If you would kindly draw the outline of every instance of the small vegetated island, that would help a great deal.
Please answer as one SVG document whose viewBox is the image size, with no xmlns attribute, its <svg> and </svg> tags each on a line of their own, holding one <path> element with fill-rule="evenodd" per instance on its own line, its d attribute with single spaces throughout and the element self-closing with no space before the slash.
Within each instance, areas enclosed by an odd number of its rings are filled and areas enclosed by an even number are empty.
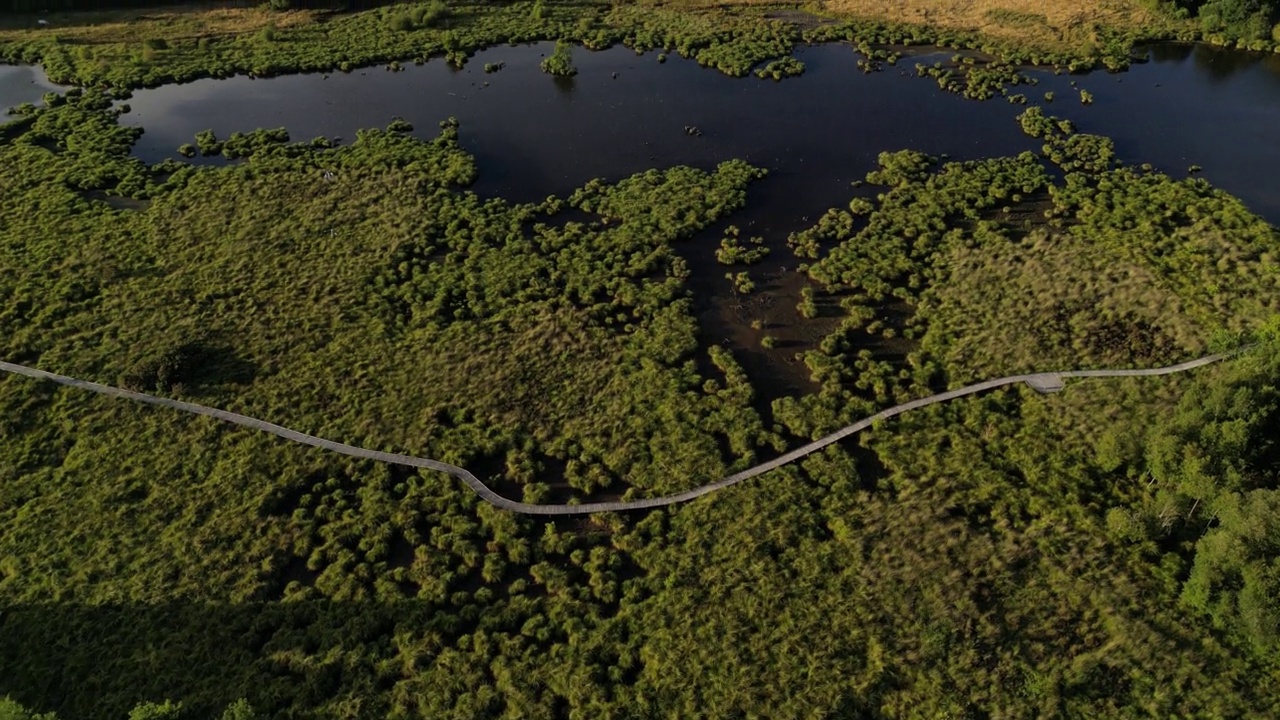
<svg viewBox="0 0 1280 720">
<path fill-rule="evenodd" d="M 206 76 L 341 69 L 444 55 L 457 65 L 492 43 L 561 40 L 547 72 L 573 74 L 572 45 L 659 48 L 733 75 L 783 79 L 804 70 L 789 54 L 799 41 L 846 40 L 865 46 L 868 71 L 913 44 L 978 49 L 981 60 L 921 73 L 974 98 L 1013 93 L 1020 63 L 1123 68 L 1136 41 L 1177 38 L 1272 51 L 1277 8 L 1265 0 L 1055 5 L 1006 0 L 944 11 L 929 2 L 826 2 L 810 8 L 538 2 L 123 9 L 5 0 L 0 58 L 42 63 L 52 78 L 78 87 L 17 110 L 0 129 L 0 359 L 234 411 L 338 441 L 454 462 L 525 502 L 578 502 L 671 494 L 750 466 L 896 403 L 992 377 L 1042 370 L 1159 366 L 1242 346 L 1242 355 L 1180 376 L 1089 381 L 1046 396 L 1016 386 L 926 408 L 708 499 L 657 511 L 546 521 L 496 510 L 449 476 L 336 456 L 241 428 L 6 375 L 0 390 L 0 718 L 1267 717 L 1280 713 L 1280 393 L 1280 234 L 1208 182 L 1118 163 L 1114 145 L 1031 103 L 1016 120 L 1040 151 L 962 162 L 889 147 L 842 204 L 773 246 L 736 227 L 721 232 L 769 169 L 735 159 L 707 168 L 661 167 L 528 204 L 468 191 L 478 172 L 451 119 L 425 141 L 401 121 L 338 146 L 270 129 L 221 139 L 205 133 L 182 153 L 236 157 L 223 166 L 141 162 L 116 102 L 133 88 Z M 689 247 L 710 242 L 726 292 L 753 293 L 752 265 L 789 253 L 806 283 L 793 322 L 814 328 L 815 342 L 766 346 L 801 358 L 812 389 L 768 400 L 735 347 L 707 341 L 698 328 Z"/>
</svg>

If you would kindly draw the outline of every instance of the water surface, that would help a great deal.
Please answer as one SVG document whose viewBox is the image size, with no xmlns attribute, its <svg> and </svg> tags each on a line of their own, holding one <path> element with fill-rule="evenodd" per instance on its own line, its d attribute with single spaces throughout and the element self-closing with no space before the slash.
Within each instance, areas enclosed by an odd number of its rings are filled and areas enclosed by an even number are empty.
<svg viewBox="0 0 1280 720">
<path fill-rule="evenodd" d="M 707 167 L 736 156 L 770 168 L 774 174 L 759 192 L 768 196 L 769 207 L 749 219 L 771 230 L 796 229 L 815 213 L 848 200 L 848 183 L 872 168 L 879 151 L 909 148 L 966 159 L 1036 149 L 1012 120 L 1023 108 L 999 99 L 976 103 L 939 91 L 932 81 L 913 77 L 914 57 L 870 76 L 856 69 L 857 54 L 840 43 L 798 49 L 806 74 L 777 83 L 753 78 L 731 78 L 675 56 L 659 65 L 654 52 L 640 56 L 623 47 L 574 54 L 580 74 L 567 82 L 544 75 L 536 66 L 550 44 L 483 50 L 460 71 L 438 59 L 394 73 L 375 66 L 345 74 L 302 74 L 263 79 L 204 80 L 136 92 L 122 121 L 147 128 L 136 152 L 148 161 L 168 157 L 201 130 L 213 129 L 220 134 L 284 125 L 298 141 L 320 135 L 351 139 L 359 128 L 384 126 L 396 115 L 411 121 L 423 138 L 435 133 L 437 121 L 453 115 L 462 121 L 462 141 L 480 163 L 479 193 L 526 201 L 569 192 L 595 176 L 615 180 L 648 168 L 684 164 Z M 1235 194 L 1274 223 L 1280 223 L 1280 98 L 1280 57 L 1194 46 L 1163 46 L 1152 49 L 1152 60 L 1125 73 L 1060 76 L 1037 71 L 1040 86 L 1020 89 L 1036 104 L 1051 90 L 1056 97 L 1046 110 L 1073 119 L 1082 130 L 1112 136 L 1124 161 L 1151 163 L 1177 177 L 1198 164 L 1209 181 Z M 1079 89 L 1089 89 L 1096 101 L 1086 108 L 1079 101 Z M 506 63 L 500 72 L 484 73 L 485 63 Z M 22 82 L 0 72 L 2 87 Z M 684 126 L 697 126 L 702 136 L 687 136 Z"/>
<path fill-rule="evenodd" d="M 40 102 L 44 94 L 51 91 L 62 91 L 66 89 L 50 82 L 42 69 L 35 66 L 0 64 L 0 114 L 8 109 L 26 102 L 36 103 Z"/>
<path fill-rule="evenodd" d="M 1151 49 L 1152 62 L 1115 75 L 1095 74 L 1076 79 L 1080 87 L 1088 89 L 1095 97 L 1094 105 L 1083 109 L 1078 103 L 1078 95 L 1068 103 L 1056 102 L 1048 108 L 1057 114 L 1067 104 L 1074 106 L 1069 115 L 1082 130 L 1113 137 L 1121 157 L 1130 162 L 1150 162 L 1172 176 L 1185 176 L 1190 165 L 1202 165 L 1206 180 L 1242 199 L 1255 211 L 1280 226 L 1280 96 L 1280 54 L 1249 53 L 1200 45 L 1169 45 Z"/>
<path fill-rule="evenodd" d="M 207 80 L 137 92 L 123 121 L 146 127 L 136 152 L 150 161 L 169 156 L 198 131 L 211 127 L 221 136 L 258 127 L 286 127 L 295 139 L 338 135 L 350 141 L 358 128 L 384 126 L 397 115 L 413 123 L 422 137 L 433 135 L 441 118 L 458 117 L 463 145 L 477 157 L 481 173 L 476 192 L 523 201 L 569 192 L 595 177 L 615 180 L 649 168 L 685 164 L 706 168 L 733 157 L 770 168 L 773 176 L 763 185 L 768 207 L 752 220 L 776 228 L 798 228 L 804 217 L 849 200 L 849 183 L 873 168 L 879 151 L 909 148 L 967 158 L 1008 153 L 1034 147 L 1011 120 L 1017 112 L 1006 103 L 972 103 L 942 92 L 930 83 L 902 78 L 897 70 L 868 76 L 855 69 L 856 55 L 848 46 L 829 45 L 799 50 L 808 67 L 806 75 L 779 83 L 753 78 L 734 79 L 675 56 L 660 65 L 654 53 L 639 56 L 624 47 L 574 54 L 580 73 L 566 82 L 539 72 L 538 63 L 547 46 L 499 47 L 480 53 L 459 71 L 438 60 L 397 73 L 375 67 L 350 73 L 294 75 L 268 79 Z M 484 63 L 506 63 L 500 72 L 484 73 Z M 688 136 L 685 126 L 697 127 L 702 136 Z"/>
</svg>

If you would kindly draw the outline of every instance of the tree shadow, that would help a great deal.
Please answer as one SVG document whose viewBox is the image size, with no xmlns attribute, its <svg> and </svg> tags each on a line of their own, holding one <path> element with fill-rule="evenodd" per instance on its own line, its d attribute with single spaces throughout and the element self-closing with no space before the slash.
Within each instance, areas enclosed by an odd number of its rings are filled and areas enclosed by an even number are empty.
<svg viewBox="0 0 1280 720">
<path fill-rule="evenodd" d="M 387 633 L 393 626 L 391 607 L 402 622 L 430 623 L 436 611 L 427 604 L 412 602 L 393 605 L 324 602 L 228 605 L 202 604 L 128 605 L 36 604 L 4 607 L 0 617 L 0 692 L 34 710 L 55 711 L 63 718 L 123 718 L 141 701 L 181 700 L 194 717 L 213 717 L 230 703 L 244 696 L 259 711 L 273 717 L 286 708 L 316 708 L 342 694 L 373 690 L 376 674 L 363 681 L 351 676 L 343 664 L 326 658 L 367 654 L 370 663 L 387 650 Z"/>
</svg>

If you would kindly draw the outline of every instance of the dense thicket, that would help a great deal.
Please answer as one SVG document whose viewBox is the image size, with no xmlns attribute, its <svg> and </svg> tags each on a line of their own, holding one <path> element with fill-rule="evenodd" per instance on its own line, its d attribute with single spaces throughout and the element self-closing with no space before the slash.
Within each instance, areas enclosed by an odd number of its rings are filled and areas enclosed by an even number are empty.
<svg viewBox="0 0 1280 720">
<path fill-rule="evenodd" d="M 1274 25 L 1280 18 L 1280 3 L 1275 0 L 1153 0 L 1152 4 L 1180 18 L 1195 17 L 1205 33 L 1231 39 L 1240 39 L 1248 41 L 1280 40 L 1280 25 Z"/>
</svg>

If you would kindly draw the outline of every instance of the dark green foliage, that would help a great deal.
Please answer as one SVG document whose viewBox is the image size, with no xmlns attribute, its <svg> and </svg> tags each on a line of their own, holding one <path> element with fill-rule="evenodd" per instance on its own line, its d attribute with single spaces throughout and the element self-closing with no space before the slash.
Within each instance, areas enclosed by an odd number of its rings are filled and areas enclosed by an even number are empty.
<svg viewBox="0 0 1280 720">
<path fill-rule="evenodd" d="M 540 66 L 543 72 L 560 77 L 569 77 L 576 74 L 577 70 L 572 61 L 572 46 L 568 43 L 562 41 L 556 43 L 553 53 L 541 61 Z"/>
<path fill-rule="evenodd" d="M 775 402 L 775 417 L 797 435 L 811 438 L 831 431 L 878 406 L 927 393 L 932 387 L 1046 367 L 1119 366 L 1168 362 L 1204 351 L 1214 332 L 1247 330 L 1280 310 L 1280 273 L 1276 269 L 1276 231 L 1235 201 L 1200 181 L 1176 181 L 1163 175 L 1111 167 L 1114 151 L 1110 139 L 1075 133 L 1070 124 L 1031 108 L 1018 119 L 1028 134 L 1045 139 L 1045 154 L 1067 173 L 1053 183 L 1041 161 L 1029 152 L 1013 158 L 946 164 L 935 171 L 933 158 L 916 152 L 885 153 L 867 181 L 886 187 L 875 202 L 855 197 L 848 212 L 832 209 L 813 227 L 788 239 L 799 256 L 820 260 L 807 266 L 807 273 L 838 299 L 848 315 L 814 348 L 801 355 L 820 393 Z"/>
<path fill-rule="evenodd" d="M 721 241 L 720 246 L 716 251 L 716 259 L 720 264 L 729 265 L 741 264 L 750 265 L 761 261 L 770 253 L 769 249 L 763 245 L 763 238 L 757 237 L 751 237 L 744 246 L 740 237 L 740 230 L 735 226 L 729 226 L 725 232 L 725 236 Z"/>
<path fill-rule="evenodd" d="M 128 720 L 186 720 L 195 716 L 185 711 L 181 703 L 175 703 L 169 700 L 161 702 L 143 702 L 131 709 L 127 716 Z M 58 714 L 53 712 L 43 713 L 32 712 L 6 696 L 0 699 L 0 720 L 59 720 Z M 241 699 L 232 703 L 218 716 L 216 720 L 262 720 L 263 716 L 257 714 L 246 700 Z"/>
<path fill-rule="evenodd" d="M 5 697 L 0 697 L 0 720 L 57 720 L 57 713 L 44 713 L 32 712 L 7 696 Z"/>
<path fill-rule="evenodd" d="M 150 392 L 177 392 L 196 376 L 202 363 L 204 350 L 198 343 L 185 343 L 166 349 L 135 364 L 120 380 L 121 385 L 131 390 Z"/>
<path fill-rule="evenodd" d="M 1189 606 L 1210 616 L 1215 626 L 1237 634 L 1262 658 L 1272 657 L 1280 648 L 1280 495 L 1273 482 L 1272 489 L 1257 490 L 1241 495 L 1227 495 L 1216 503 L 1215 525 L 1196 543 L 1194 563 L 1182 593 L 1182 600 Z M 1271 431 L 1277 429 L 1273 415 Z"/>
<path fill-rule="evenodd" d="M 1128 542 L 1155 542 L 1190 557 L 1190 571 L 1181 588 L 1181 600 L 1188 607 L 1211 618 L 1214 626 L 1233 635 L 1264 659 L 1271 658 L 1280 647 L 1280 564 L 1280 448 L 1276 440 L 1280 422 L 1280 367 L 1274 323 L 1253 350 L 1230 367 L 1193 383 L 1174 411 L 1168 414 L 1147 438 L 1144 462 L 1150 477 L 1140 501 L 1130 508 L 1113 508 L 1107 519 L 1113 532 Z M 1132 457 L 1127 461 L 1136 465 L 1141 461 Z"/>
<path fill-rule="evenodd" d="M 175 703 L 169 700 L 158 703 L 146 702 L 138 705 L 129 712 L 128 720 L 184 720 L 186 714 L 181 703 Z"/>
<path fill-rule="evenodd" d="M 805 65 L 802 62 L 791 57 L 787 57 L 778 60 L 774 60 L 756 71 L 756 75 L 761 78 L 771 78 L 777 81 L 787 77 L 797 76 L 803 74 Z"/>
<path fill-rule="evenodd" d="M 1198 15 L 1202 27 L 1206 33 L 1219 33 L 1230 37 L 1251 40 L 1266 39 L 1270 34 L 1272 23 L 1276 20 L 1280 7 L 1274 0 L 1207 0 L 1199 6 Z"/>
<path fill-rule="evenodd" d="M 280 127 L 274 129 L 260 129 L 247 133 L 235 132 L 225 141 L 220 141 L 211 129 L 202 131 L 195 136 L 195 146 L 188 144 L 179 149 L 180 153 L 188 157 L 194 155 L 197 150 L 202 156 L 221 155 L 228 159 L 246 158 L 256 153 L 275 148 L 281 148 L 291 141 L 286 129 Z"/>
<path fill-rule="evenodd" d="M 384 16 L 389 27 L 396 32 L 405 33 L 421 29 L 435 28 L 445 25 L 447 20 L 450 16 L 450 8 L 440 0 L 432 0 L 429 2 L 412 5 L 397 12 L 392 12 Z"/>
<path fill-rule="evenodd" d="M 934 78 L 941 89 L 958 94 L 970 99 L 983 100 L 990 99 L 1000 94 L 1008 94 L 1008 88 L 1025 84 L 1030 85 L 1037 84 L 1036 78 L 1022 73 L 1016 65 L 1000 62 L 982 63 L 961 63 L 945 69 L 940 62 L 931 67 L 916 63 L 916 76 Z"/>
<path fill-rule="evenodd" d="M 1048 159 L 1067 173 L 1077 173 L 1098 174 L 1110 169 L 1115 159 L 1114 143 L 1110 138 L 1087 134 L 1078 134 L 1069 121 L 1044 115 L 1039 107 L 1031 107 L 1017 118 L 1025 133 L 1033 137 L 1046 139 L 1046 143 L 1043 147 L 1043 152 Z"/>
</svg>

